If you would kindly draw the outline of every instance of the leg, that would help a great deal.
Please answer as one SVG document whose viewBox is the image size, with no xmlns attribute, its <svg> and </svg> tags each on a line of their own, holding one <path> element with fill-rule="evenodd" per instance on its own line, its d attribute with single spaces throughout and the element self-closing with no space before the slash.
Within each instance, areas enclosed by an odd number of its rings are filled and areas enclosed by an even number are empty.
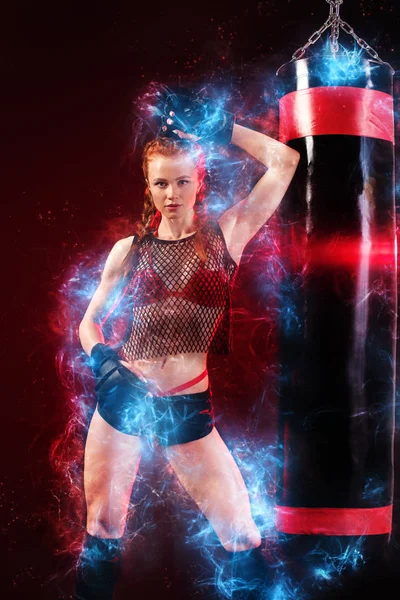
<svg viewBox="0 0 400 600">
<path fill-rule="evenodd" d="M 101 417 L 96 409 L 91 422 L 86 443 L 84 481 L 87 509 L 87 532 L 78 566 L 76 594 L 76 600 L 111 600 L 114 588 L 119 572 L 119 558 L 121 546 L 121 540 L 124 530 L 131 492 L 141 458 L 141 447 L 139 438 L 118 431 L 112 427 Z"/>
<path fill-rule="evenodd" d="M 100 416 L 96 409 L 90 425 L 86 443 L 84 470 L 84 482 L 87 510 L 87 530 L 93 536 L 105 538 L 118 538 L 123 535 L 132 488 L 135 480 L 141 457 L 141 443 L 139 437 L 122 433 L 111 426 Z"/>
<path fill-rule="evenodd" d="M 249 499 L 245 484 L 238 468 L 231 454 L 215 428 L 210 434 L 200 439 L 183 444 L 172 445 L 166 449 L 167 456 L 181 483 L 200 508 L 213 527 L 225 550 L 232 552 L 247 550 L 261 545 L 261 536 L 252 518 Z"/>
</svg>

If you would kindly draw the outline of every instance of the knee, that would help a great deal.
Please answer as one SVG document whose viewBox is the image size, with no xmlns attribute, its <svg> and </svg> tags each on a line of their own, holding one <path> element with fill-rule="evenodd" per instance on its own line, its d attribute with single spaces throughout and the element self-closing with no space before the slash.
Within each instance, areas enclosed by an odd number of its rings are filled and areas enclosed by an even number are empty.
<svg viewBox="0 0 400 600">
<path fill-rule="evenodd" d="M 119 538 L 123 536 L 125 528 L 125 523 L 116 523 L 111 521 L 105 517 L 99 515 L 94 518 L 88 516 L 87 523 L 87 531 L 93 536 L 101 538 Z"/>
<path fill-rule="evenodd" d="M 230 553 L 256 549 L 261 545 L 261 536 L 258 530 L 248 534 L 241 533 L 235 536 L 233 536 L 228 540 L 220 540 L 225 550 Z"/>
<path fill-rule="evenodd" d="M 121 512 L 116 513 L 115 509 L 111 510 L 110 506 L 104 503 L 93 501 L 87 503 L 87 531 L 93 536 L 104 538 L 119 538 L 123 536 L 125 528 L 126 519 L 126 515 Z"/>
</svg>

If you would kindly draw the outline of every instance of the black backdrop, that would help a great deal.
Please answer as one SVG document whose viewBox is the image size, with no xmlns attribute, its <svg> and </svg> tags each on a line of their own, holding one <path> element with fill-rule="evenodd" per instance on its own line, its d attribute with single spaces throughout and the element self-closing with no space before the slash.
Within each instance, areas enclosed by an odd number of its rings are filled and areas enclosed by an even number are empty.
<svg viewBox="0 0 400 600">
<path fill-rule="evenodd" d="M 69 266 L 76 261 L 77 253 L 95 248 L 106 220 L 139 214 L 142 192 L 140 170 L 125 159 L 131 139 L 132 100 L 149 80 L 187 83 L 212 80 L 235 82 L 245 94 L 259 96 L 260 73 L 265 75 L 271 89 L 276 67 L 283 63 L 325 20 L 329 7 L 323 0 L 246 2 L 240 6 L 226 0 L 179 4 L 175 2 L 28 2 L 2 7 L 1 95 L 3 156 L 2 160 L 3 284 L 1 320 L 3 380 L 2 389 L 3 431 L 1 441 L 2 476 L 0 481 L 2 598 L 70 598 L 73 590 L 72 556 L 61 553 L 56 530 L 64 514 L 57 513 L 59 494 L 48 459 L 51 442 L 62 433 L 66 421 L 65 400 L 54 362 L 57 341 L 49 328 L 49 314 L 58 307 L 55 295 Z M 141 558 L 132 551 L 124 569 L 125 578 L 118 597 L 197 597 L 196 587 L 183 583 L 185 566 L 179 565 L 179 551 L 171 558 L 171 543 L 163 530 L 155 530 L 141 546 Z M 253 363 L 246 347 L 240 346 L 230 365 L 215 362 L 214 388 L 223 389 L 218 376 L 223 372 L 230 377 L 232 398 L 224 411 L 239 423 L 247 424 L 251 409 L 261 399 L 268 358 L 263 351 L 263 331 L 253 342 L 259 359 Z M 400 5 L 392 1 L 343 2 L 342 15 L 394 68 L 400 68 Z M 391 552 L 383 570 L 362 573 L 355 582 L 346 584 L 334 597 L 363 595 L 366 588 L 378 595 L 395 579 L 399 501 L 396 492 L 395 531 Z M 239 294 L 246 298 L 246 318 L 253 319 L 260 313 L 260 298 L 247 292 L 256 271 L 260 242 L 256 239 L 249 245 L 238 282 Z M 145 571 L 144 552 L 156 554 L 154 573 Z M 263 426 L 265 435 L 274 437 L 273 408 Z M 194 552 L 189 561 L 190 578 L 197 558 Z M 236 323 L 238 340 L 246 321 Z M 103 250 L 107 249 L 107 240 L 101 240 Z"/>
</svg>

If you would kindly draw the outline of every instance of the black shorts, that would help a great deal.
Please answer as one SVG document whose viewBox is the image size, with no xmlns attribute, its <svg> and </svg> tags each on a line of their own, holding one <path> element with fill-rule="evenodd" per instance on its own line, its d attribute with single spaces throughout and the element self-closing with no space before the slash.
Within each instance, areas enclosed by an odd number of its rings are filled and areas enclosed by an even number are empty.
<svg viewBox="0 0 400 600">
<path fill-rule="evenodd" d="M 214 420 L 210 388 L 204 391 L 196 393 L 170 396 L 156 396 L 149 393 L 146 384 L 126 368 L 123 375 L 113 382 L 113 386 L 106 384 L 97 390 L 98 412 L 105 421 L 120 432 L 136 436 L 156 437 L 162 446 L 168 446 L 190 442 L 206 436 L 213 430 Z"/>
</svg>

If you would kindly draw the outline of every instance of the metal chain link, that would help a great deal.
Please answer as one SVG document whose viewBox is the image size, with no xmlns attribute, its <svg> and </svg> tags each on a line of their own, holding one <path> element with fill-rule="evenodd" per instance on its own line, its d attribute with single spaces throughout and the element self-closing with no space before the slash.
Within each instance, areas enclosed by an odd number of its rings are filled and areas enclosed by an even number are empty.
<svg viewBox="0 0 400 600">
<path fill-rule="evenodd" d="M 343 2 L 343 0 L 326 0 L 330 6 L 330 16 L 332 20 L 330 40 L 331 50 L 335 56 L 339 50 L 338 37 L 339 39 L 340 28 L 339 24 L 340 20 L 340 16 L 339 14 L 340 10 L 340 6 Z"/>
<path fill-rule="evenodd" d="M 341 19 L 340 19 L 339 23 L 341 28 L 348 34 L 352 36 L 355 40 L 358 45 L 362 48 L 374 59 L 381 64 L 388 66 L 394 71 L 394 70 L 389 63 L 384 61 L 380 58 L 378 54 L 367 42 L 357 35 L 352 27 L 347 23 Z"/>
<path fill-rule="evenodd" d="M 292 62 L 293 60 L 300 59 L 305 53 L 309 46 L 317 42 L 320 38 L 326 29 L 331 26 L 331 17 L 329 17 L 326 22 L 322 26 L 322 27 L 312 34 L 305 45 L 294 52 L 289 62 Z"/>
<path fill-rule="evenodd" d="M 330 6 L 329 17 L 320 28 L 311 35 L 305 45 L 295 51 L 290 60 L 279 67 L 276 74 L 285 66 L 291 62 L 302 58 L 309 47 L 317 42 L 328 28 L 331 27 L 330 41 L 331 51 L 335 57 L 339 50 L 338 40 L 340 32 L 340 28 L 346 33 L 352 36 L 358 45 L 362 48 L 374 59 L 381 64 L 388 66 L 394 71 L 390 64 L 382 60 L 374 49 L 364 40 L 357 35 L 352 27 L 340 18 L 340 6 L 344 0 L 325 0 Z"/>
</svg>

